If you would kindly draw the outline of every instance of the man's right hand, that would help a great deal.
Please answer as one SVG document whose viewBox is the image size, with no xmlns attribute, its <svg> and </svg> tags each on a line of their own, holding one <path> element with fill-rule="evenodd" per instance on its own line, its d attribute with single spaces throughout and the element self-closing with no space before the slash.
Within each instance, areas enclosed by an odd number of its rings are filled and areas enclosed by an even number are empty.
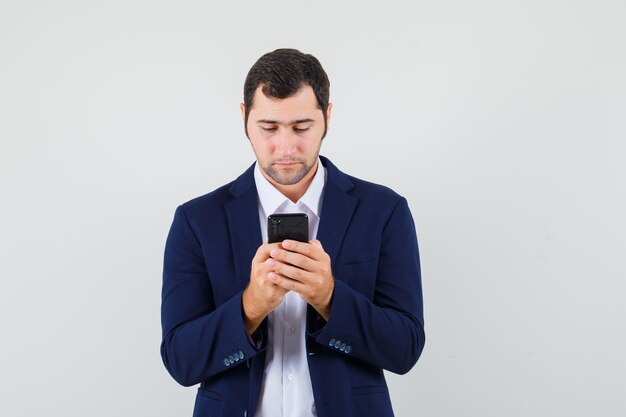
<svg viewBox="0 0 626 417">
<path fill-rule="evenodd" d="M 276 284 L 268 278 L 268 274 L 271 270 L 268 266 L 266 262 L 270 255 L 271 249 L 279 247 L 279 243 L 265 244 L 259 247 L 252 261 L 251 268 L 250 282 L 243 293 L 242 299 L 244 318 L 244 323 L 249 334 L 252 334 L 258 327 L 266 316 L 278 306 L 282 301 L 285 294 L 289 291 Z"/>
</svg>

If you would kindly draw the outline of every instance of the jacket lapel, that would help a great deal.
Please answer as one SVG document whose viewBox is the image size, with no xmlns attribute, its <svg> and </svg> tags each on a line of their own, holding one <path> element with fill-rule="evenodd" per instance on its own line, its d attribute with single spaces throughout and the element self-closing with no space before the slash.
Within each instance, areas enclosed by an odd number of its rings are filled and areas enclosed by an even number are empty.
<svg viewBox="0 0 626 417">
<path fill-rule="evenodd" d="M 236 198 L 229 202 L 225 206 L 232 250 L 235 263 L 236 278 L 241 290 L 245 288 L 249 281 L 251 269 L 251 261 L 262 242 L 262 238 L 259 219 L 257 193 L 255 185 L 253 172 L 254 164 L 234 181 L 229 190 Z"/>
<path fill-rule="evenodd" d="M 356 206 L 356 198 L 346 193 L 353 187 L 352 183 L 347 175 L 338 170 L 327 158 L 320 156 L 321 161 L 327 170 L 327 179 L 324 191 L 319 227 L 318 228 L 317 239 L 321 242 L 324 249 L 329 255 L 331 259 L 331 265 L 334 266 L 336 258 L 343 241 L 348 226 L 350 222 Z"/>
</svg>

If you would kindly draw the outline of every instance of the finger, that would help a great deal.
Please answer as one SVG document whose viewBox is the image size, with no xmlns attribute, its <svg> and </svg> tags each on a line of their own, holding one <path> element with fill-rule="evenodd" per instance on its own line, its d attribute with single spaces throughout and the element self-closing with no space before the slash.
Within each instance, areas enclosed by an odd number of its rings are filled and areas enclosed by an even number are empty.
<svg viewBox="0 0 626 417">
<path fill-rule="evenodd" d="M 289 291 L 290 290 L 286 289 L 279 285 L 275 282 L 276 276 L 276 275 L 281 276 L 275 272 L 270 272 L 266 275 L 267 279 L 266 284 L 270 286 L 270 290 L 274 293 L 283 295 Z M 274 279 L 270 278 L 270 274 L 274 274 Z"/>
<path fill-rule="evenodd" d="M 277 273 L 288 278 L 304 283 L 310 282 L 311 278 L 311 273 L 302 269 L 289 264 L 284 263 L 271 258 L 266 261 L 266 264 L 270 267 L 272 272 Z"/>
<path fill-rule="evenodd" d="M 285 276 L 271 271 L 268 275 L 268 278 L 277 285 L 289 291 L 293 291 L 301 293 L 306 289 L 305 285 L 298 281 Z"/>
<path fill-rule="evenodd" d="M 263 262 L 270 257 L 270 252 L 271 250 L 279 247 L 279 243 L 265 243 L 261 245 L 260 245 L 252 261 L 258 263 Z"/>
<path fill-rule="evenodd" d="M 295 252 L 292 252 L 276 248 L 275 248 L 270 251 L 271 260 L 272 259 L 278 260 L 284 263 L 292 265 L 298 267 L 307 271 L 311 271 L 314 269 L 314 265 L 315 261 L 308 257 Z"/>
<path fill-rule="evenodd" d="M 308 243 L 291 240 L 284 240 L 281 245 L 285 249 L 292 252 L 296 252 L 315 260 L 320 260 L 324 257 L 321 255 L 325 252 L 318 247 L 312 244 Z"/>
<path fill-rule="evenodd" d="M 320 241 L 316 239 L 314 239 L 309 242 L 309 243 L 314 245 L 323 250 L 323 247 Z"/>
</svg>

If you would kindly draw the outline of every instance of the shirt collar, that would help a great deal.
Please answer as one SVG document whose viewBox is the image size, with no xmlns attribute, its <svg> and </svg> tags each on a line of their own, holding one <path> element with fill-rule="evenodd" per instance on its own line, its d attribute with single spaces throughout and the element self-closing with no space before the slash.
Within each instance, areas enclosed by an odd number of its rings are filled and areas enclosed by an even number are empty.
<svg viewBox="0 0 626 417">
<path fill-rule="evenodd" d="M 288 198 L 275 188 L 262 174 L 260 168 L 258 161 L 256 161 L 254 171 L 254 178 L 260 203 L 266 215 L 274 214 L 280 206 L 286 202 Z M 318 217 L 321 210 L 321 199 L 326 179 L 326 170 L 318 156 L 317 163 L 317 170 L 308 188 L 305 193 L 296 204 L 300 203 L 304 205 Z"/>
</svg>

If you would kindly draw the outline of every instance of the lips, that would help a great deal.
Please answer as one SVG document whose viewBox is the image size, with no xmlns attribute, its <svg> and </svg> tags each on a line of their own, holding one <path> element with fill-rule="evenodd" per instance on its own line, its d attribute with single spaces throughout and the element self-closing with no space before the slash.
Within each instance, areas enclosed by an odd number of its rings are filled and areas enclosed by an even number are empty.
<svg viewBox="0 0 626 417">
<path fill-rule="evenodd" d="M 273 164 L 276 165 L 280 167 L 290 167 L 300 164 L 296 162 L 285 162 L 283 163 L 277 163 Z"/>
</svg>

